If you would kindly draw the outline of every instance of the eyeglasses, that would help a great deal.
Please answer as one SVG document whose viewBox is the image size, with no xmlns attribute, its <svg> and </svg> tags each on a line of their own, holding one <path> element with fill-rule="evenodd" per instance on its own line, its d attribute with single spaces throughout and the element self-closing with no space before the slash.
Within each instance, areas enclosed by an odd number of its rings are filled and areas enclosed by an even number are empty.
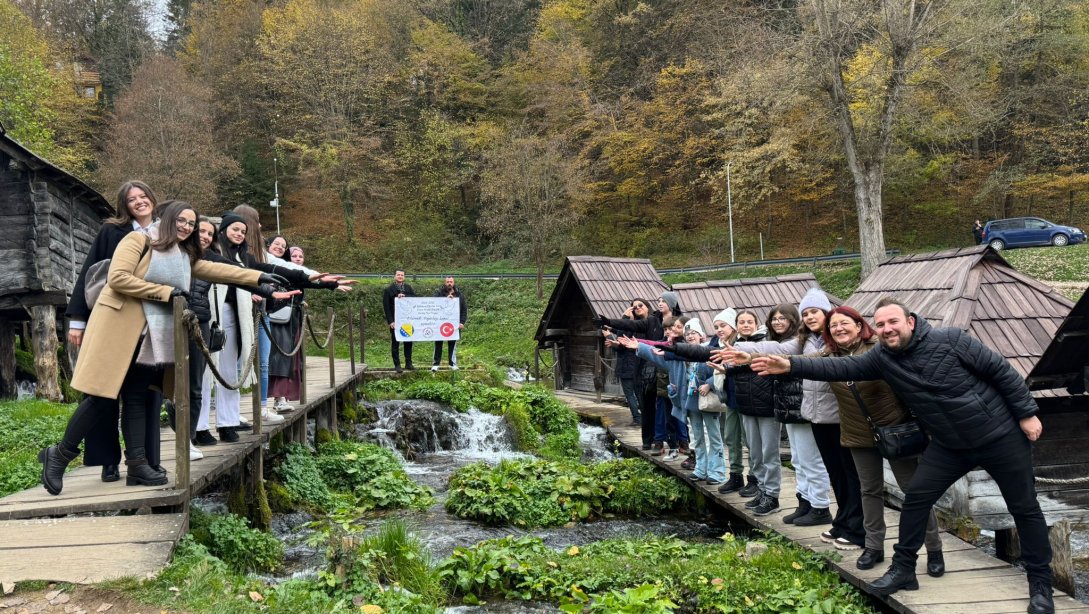
<svg viewBox="0 0 1089 614">
<path fill-rule="evenodd" d="M 191 229 L 195 229 L 197 226 L 197 222 L 183 219 L 179 217 L 176 221 L 176 224 L 179 228 L 184 227 Z"/>
<path fill-rule="evenodd" d="M 858 324 L 852 320 L 847 322 L 838 322 L 830 324 L 829 327 L 831 329 L 850 328 L 858 327 Z"/>
<path fill-rule="evenodd" d="M 771 318 L 771 322 L 789 322 L 789 318 L 782 316 L 778 316 Z"/>
</svg>

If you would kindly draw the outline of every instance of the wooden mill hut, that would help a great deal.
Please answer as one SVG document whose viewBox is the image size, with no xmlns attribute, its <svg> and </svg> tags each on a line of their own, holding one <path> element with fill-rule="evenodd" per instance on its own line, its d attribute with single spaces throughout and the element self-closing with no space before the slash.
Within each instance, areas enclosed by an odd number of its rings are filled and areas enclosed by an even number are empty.
<svg viewBox="0 0 1089 614">
<path fill-rule="evenodd" d="M 537 347 L 535 360 L 539 360 L 542 350 L 552 351 L 556 388 L 598 393 L 621 394 L 619 384 L 610 371 L 615 359 L 611 350 L 606 351 L 602 334 L 591 322 L 597 313 L 613 318 L 620 318 L 633 299 L 640 298 L 653 302 L 667 287 L 649 260 L 592 256 L 570 256 L 565 261 L 536 333 Z"/>
<path fill-rule="evenodd" d="M 675 284 L 671 289 L 678 294 L 680 305 L 686 316 L 699 317 L 704 329 L 708 335 L 712 335 L 712 318 L 726 307 L 751 309 L 757 313 L 758 321 L 762 325 L 772 308 L 781 303 L 797 304 L 810 288 L 821 287 L 811 272 L 773 277 L 754 278 Z M 832 305 L 840 305 L 843 301 L 829 294 Z"/>
<path fill-rule="evenodd" d="M 884 296 L 894 296 L 934 326 L 962 328 L 1007 359 L 1020 375 L 1029 377 L 1070 312 L 1074 303 L 1046 284 L 1017 271 L 988 245 L 930 253 L 898 256 L 883 263 L 846 302 L 867 317 L 872 317 L 877 302 Z M 1040 407 L 1045 436 L 1034 445 L 1034 461 L 1038 478 L 1085 476 L 1089 471 L 1089 396 L 1072 394 L 1064 389 L 1044 389 L 1042 376 L 1033 393 Z M 943 498 L 942 506 L 958 517 L 969 517 L 981 528 L 996 530 L 1012 529 L 1013 524 L 996 485 L 984 471 L 976 470 L 954 485 Z M 1040 482 L 1037 486 L 1041 503 L 1049 525 L 1065 518 L 1081 523 L 1088 519 L 1089 492 L 1084 485 L 1051 485 Z M 887 488 L 900 497 L 890 474 L 886 473 Z"/>
<path fill-rule="evenodd" d="M 102 220 L 113 213 L 113 209 L 103 196 L 83 182 L 29 150 L 8 136 L 0 125 L 0 258 L 4 263 L 0 276 L 0 395 L 12 396 L 15 384 L 14 323 L 31 318 L 33 322 L 33 339 L 40 396 L 59 399 L 56 370 L 56 353 L 58 346 L 56 323 L 57 310 L 66 305 L 84 258 L 97 233 Z"/>
</svg>

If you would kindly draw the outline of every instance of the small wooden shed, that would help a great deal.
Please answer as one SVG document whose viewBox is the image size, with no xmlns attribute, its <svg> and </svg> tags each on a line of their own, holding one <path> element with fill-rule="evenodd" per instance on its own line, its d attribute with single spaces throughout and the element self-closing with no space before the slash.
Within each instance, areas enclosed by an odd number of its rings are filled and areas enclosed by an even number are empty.
<svg viewBox="0 0 1089 614">
<path fill-rule="evenodd" d="M 960 327 L 1005 357 L 1019 374 L 1028 378 L 1069 314 L 1074 303 L 1053 288 L 1012 268 L 998 253 L 986 245 L 931 253 L 896 256 L 881 265 L 846 302 L 870 318 L 878 301 L 885 296 L 894 296 L 935 327 Z M 1036 385 L 1033 394 L 1041 409 L 1045 435 L 1034 445 L 1034 463 L 1038 478 L 1085 476 L 1089 465 L 1089 397 Z M 983 470 L 975 470 L 951 487 L 940 505 L 958 517 L 971 517 L 980 528 L 999 530 L 1014 528 L 996 484 Z M 1089 520 L 1089 493 L 1085 486 L 1041 484 L 1037 484 L 1040 502 L 1050 525 L 1064 518 L 1080 523 Z M 886 485 L 895 498 L 902 496 L 886 470 Z"/>
<path fill-rule="evenodd" d="M 672 290 L 678 294 L 680 305 L 686 316 L 699 317 L 704 329 L 708 335 L 713 334 L 712 319 L 726 307 L 750 309 L 757 313 L 758 323 L 763 324 L 772 308 L 781 303 L 797 304 L 810 288 L 821 287 L 811 272 L 784 276 L 684 283 L 673 285 Z M 842 305 L 842 300 L 832 295 L 828 296 L 833 305 Z"/>
<path fill-rule="evenodd" d="M 611 350 L 606 351 L 601 333 L 591 322 L 597 313 L 619 319 L 635 297 L 654 302 L 668 288 L 648 259 L 616 258 L 596 256 L 569 256 L 565 261 L 536 333 L 538 359 L 542 350 L 552 351 L 556 388 L 621 395 L 620 386 L 610 370 L 615 359 Z"/>
<path fill-rule="evenodd" d="M 84 258 L 103 220 L 114 212 L 103 196 L 85 183 L 39 156 L 8 136 L 0 125 L 0 259 L 5 263 L 0 275 L 0 396 L 12 396 L 15 384 L 14 323 L 30 318 L 33 322 L 33 335 L 40 396 L 59 400 L 59 389 L 56 383 L 57 311 L 66 305 Z"/>
</svg>

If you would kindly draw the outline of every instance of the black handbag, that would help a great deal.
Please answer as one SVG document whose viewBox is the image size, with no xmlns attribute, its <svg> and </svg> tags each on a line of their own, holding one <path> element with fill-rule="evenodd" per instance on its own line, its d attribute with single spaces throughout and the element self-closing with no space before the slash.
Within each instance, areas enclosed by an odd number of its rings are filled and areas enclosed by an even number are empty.
<svg viewBox="0 0 1089 614">
<path fill-rule="evenodd" d="M 917 420 L 911 420 L 897 425 L 887 426 L 879 426 L 875 425 L 860 395 L 854 382 L 847 382 L 847 386 L 852 393 L 860 409 L 870 426 L 878 453 L 885 459 L 892 460 L 907 458 L 921 454 L 929 444 L 929 439 Z"/>
<path fill-rule="evenodd" d="M 220 318 L 218 306 L 218 291 L 214 283 L 212 287 L 214 293 L 213 302 L 216 312 L 216 321 L 212 322 L 210 328 L 210 332 L 207 346 L 210 353 L 214 353 L 222 350 L 225 344 L 226 339 L 225 332 L 220 326 L 219 321 Z"/>
</svg>

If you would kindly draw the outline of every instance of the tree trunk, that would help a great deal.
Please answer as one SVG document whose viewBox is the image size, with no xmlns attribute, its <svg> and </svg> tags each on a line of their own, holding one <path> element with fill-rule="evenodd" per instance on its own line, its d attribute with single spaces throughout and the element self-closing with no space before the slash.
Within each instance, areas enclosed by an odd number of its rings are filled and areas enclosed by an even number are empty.
<svg viewBox="0 0 1089 614">
<path fill-rule="evenodd" d="M 37 380 L 36 397 L 59 403 L 62 399 L 58 378 L 57 352 L 59 344 L 56 328 L 56 308 L 52 305 L 40 305 L 31 307 L 33 327 L 32 340 L 35 369 Z"/>
<path fill-rule="evenodd" d="M 11 322 L 3 317 L 0 321 L 0 398 L 14 398 L 16 394 L 16 369 L 15 346 L 15 331 Z"/>
<path fill-rule="evenodd" d="M 862 279 L 868 278 L 886 258 L 886 250 L 883 233 L 882 204 L 883 172 L 883 164 L 875 163 L 866 171 L 856 174 L 856 185 L 855 192 L 859 226 L 859 237 L 862 269 L 861 274 Z"/>
</svg>

